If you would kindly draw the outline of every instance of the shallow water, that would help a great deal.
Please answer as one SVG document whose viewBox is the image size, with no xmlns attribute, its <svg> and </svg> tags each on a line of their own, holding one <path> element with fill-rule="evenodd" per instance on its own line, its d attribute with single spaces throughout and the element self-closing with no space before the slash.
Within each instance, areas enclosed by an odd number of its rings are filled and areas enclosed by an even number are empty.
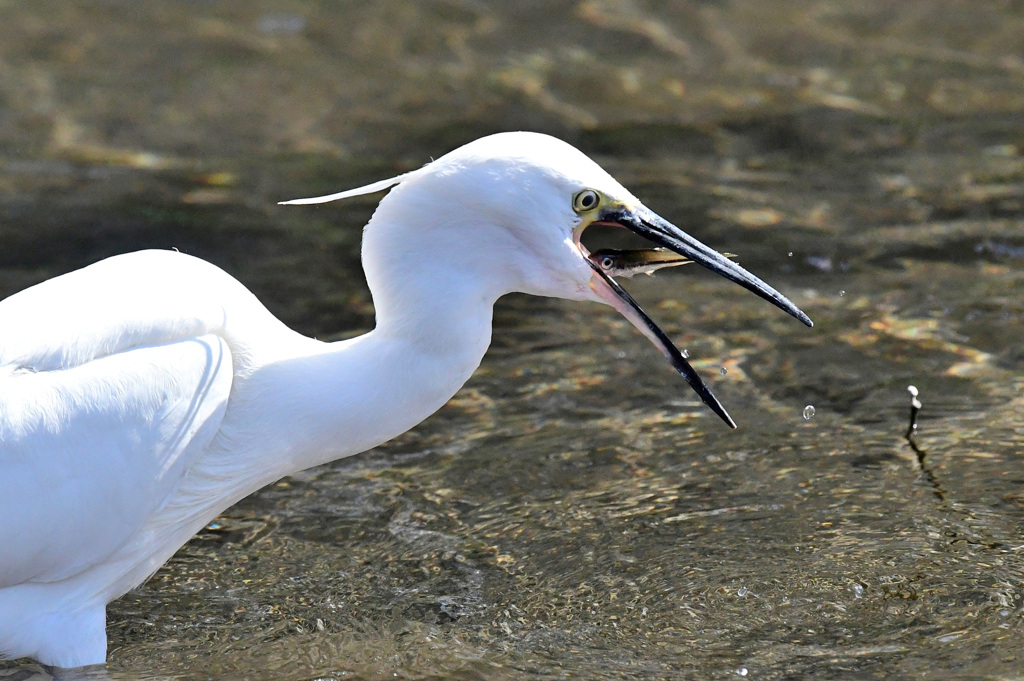
<svg viewBox="0 0 1024 681">
<path fill-rule="evenodd" d="M 207 258 L 239 277 L 291 326 L 324 339 L 370 329 L 374 315 L 358 264 L 358 235 L 374 204 L 365 198 L 316 209 L 275 206 L 277 200 L 330 191 L 395 174 L 490 130 L 528 128 L 558 133 L 597 158 L 651 207 L 781 289 L 816 321 L 810 330 L 727 282 L 691 267 L 624 284 L 679 344 L 741 426 L 726 429 L 627 322 L 600 306 L 510 295 L 496 309 L 494 344 L 478 373 L 450 404 L 421 426 L 374 451 L 285 479 L 238 504 L 181 550 L 151 581 L 109 607 L 110 662 L 93 676 L 117 679 L 650 678 L 1018 678 L 1024 641 L 1024 126 L 1024 12 L 1014 3 L 873 2 L 655 3 L 484 3 L 273 3 L 267 2 L 65 3 L 0 4 L 0 295 L 117 252 L 170 246 Z M 910 412 L 910 384 L 924 402 L 913 448 L 904 437 Z M 36 665 L 0 662 L 0 679 L 45 676 Z"/>
</svg>

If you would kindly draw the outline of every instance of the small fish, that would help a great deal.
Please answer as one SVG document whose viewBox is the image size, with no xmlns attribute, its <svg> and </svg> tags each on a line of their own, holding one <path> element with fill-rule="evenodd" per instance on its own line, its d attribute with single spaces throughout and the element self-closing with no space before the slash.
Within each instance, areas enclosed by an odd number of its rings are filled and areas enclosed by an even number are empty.
<svg viewBox="0 0 1024 681">
<path fill-rule="evenodd" d="M 604 272 L 610 276 L 629 278 L 637 274 L 645 274 L 650 275 L 659 269 L 692 263 L 691 259 L 664 248 L 625 250 L 615 249 L 601 249 L 590 254 L 590 259 Z M 735 258 L 735 254 L 725 253 L 725 257 Z"/>
</svg>

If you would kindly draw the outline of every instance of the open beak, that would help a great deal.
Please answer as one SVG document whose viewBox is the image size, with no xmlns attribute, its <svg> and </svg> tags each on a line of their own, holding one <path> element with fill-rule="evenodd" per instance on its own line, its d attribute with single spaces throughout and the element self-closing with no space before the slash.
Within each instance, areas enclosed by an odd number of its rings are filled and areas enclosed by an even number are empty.
<svg viewBox="0 0 1024 681">
<path fill-rule="evenodd" d="M 808 326 L 814 326 L 810 318 L 784 296 L 754 275 L 643 206 L 632 209 L 616 205 L 602 211 L 591 224 L 617 225 L 628 229 L 662 248 L 633 251 L 598 251 L 590 254 L 580 243 L 580 248 L 594 272 L 590 285 L 594 292 L 622 314 L 656 346 L 708 406 L 730 427 L 735 428 L 736 424 L 708 387 L 668 337 L 614 279 L 612 275 L 629 276 L 641 272 L 650 273 L 659 268 L 695 262 L 733 281 L 782 309 Z"/>
</svg>

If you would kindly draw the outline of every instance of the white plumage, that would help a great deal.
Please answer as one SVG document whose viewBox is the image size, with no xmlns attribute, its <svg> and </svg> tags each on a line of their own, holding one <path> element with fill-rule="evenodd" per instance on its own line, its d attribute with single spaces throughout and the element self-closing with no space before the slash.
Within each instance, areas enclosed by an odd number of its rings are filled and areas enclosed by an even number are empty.
<svg viewBox="0 0 1024 681">
<path fill-rule="evenodd" d="M 102 663 L 106 656 L 105 606 L 150 575 L 199 529 L 238 499 L 289 473 L 368 449 L 410 428 L 444 404 L 476 369 L 490 341 L 492 303 L 509 291 L 609 302 L 621 310 L 665 351 L 693 385 L 693 378 L 671 357 L 672 346 L 624 293 L 591 263 L 578 235 L 589 223 L 615 223 L 636 231 L 670 228 L 599 167 L 569 145 L 532 133 L 507 133 L 478 140 L 414 172 L 319 201 L 396 186 L 381 203 L 365 233 L 362 259 L 377 312 L 377 328 L 362 337 L 326 344 L 295 334 L 272 316 L 241 283 L 213 265 L 174 251 L 147 251 L 117 256 L 32 287 L 0 303 L 0 652 L 63 667 Z M 653 240 L 722 272 L 722 266 L 699 241 L 680 245 L 678 231 Z M 730 263 L 729 276 L 800 317 L 802 313 L 756 278 Z M 588 208 L 584 190 L 595 190 L 598 204 Z"/>
</svg>

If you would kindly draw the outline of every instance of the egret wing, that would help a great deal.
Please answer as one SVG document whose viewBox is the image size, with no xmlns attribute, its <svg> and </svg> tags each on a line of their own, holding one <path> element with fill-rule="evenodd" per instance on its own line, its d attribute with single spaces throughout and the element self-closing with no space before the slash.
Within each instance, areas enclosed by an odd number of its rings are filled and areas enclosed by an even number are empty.
<svg viewBox="0 0 1024 681">
<path fill-rule="evenodd" d="M 0 588 L 29 581 L 44 582 L 67 578 L 103 561 L 124 545 L 171 495 L 194 460 L 203 452 L 220 427 L 232 382 L 232 359 L 225 341 L 212 333 L 161 345 L 136 347 L 62 370 L 46 371 L 16 370 L 0 377 L 0 523 Z"/>
<path fill-rule="evenodd" d="M 47 281 L 0 301 L 0 587 L 24 582 L 61 579 L 103 561 L 127 541 L 168 498 L 220 427 L 241 349 L 231 345 L 226 310 L 241 320 L 267 314 L 245 287 L 218 268 L 197 258 L 170 251 L 144 251 L 114 257 Z"/>
</svg>

